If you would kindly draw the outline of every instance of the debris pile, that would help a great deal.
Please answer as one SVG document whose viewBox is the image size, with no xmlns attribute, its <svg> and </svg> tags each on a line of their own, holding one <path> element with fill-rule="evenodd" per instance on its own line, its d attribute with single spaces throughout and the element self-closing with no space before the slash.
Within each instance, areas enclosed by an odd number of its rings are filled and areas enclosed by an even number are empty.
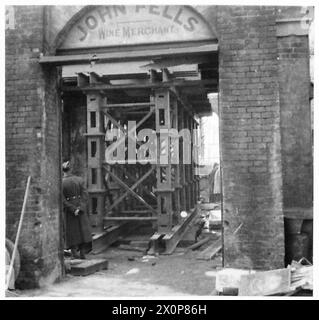
<svg viewBox="0 0 319 320">
<path fill-rule="evenodd" d="M 313 290 L 313 266 L 309 261 L 304 258 L 297 262 L 293 261 L 287 268 L 266 271 L 248 270 L 226 268 L 218 271 L 216 275 L 216 290 L 219 295 L 257 296 L 288 295 L 294 295 L 303 290 Z"/>
<path fill-rule="evenodd" d="M 308 264 L 304 265 L 300 262 L 292 261 L 291 268 L 291 288 L 295 290 L 299 288 L 306 290 L 313 290 L 313 268 L 310 262 L 304 258 L 301 260 L 304 261 Z"/>
</svg>

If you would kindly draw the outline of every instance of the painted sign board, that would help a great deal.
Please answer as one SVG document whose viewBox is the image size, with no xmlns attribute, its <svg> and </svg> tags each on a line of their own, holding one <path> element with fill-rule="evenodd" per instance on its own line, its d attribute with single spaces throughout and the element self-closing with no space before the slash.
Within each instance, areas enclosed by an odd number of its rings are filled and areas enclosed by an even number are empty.
<svg viewBox="0 0 319 320">
<path fill-rule="evenodd" d="M 138 44 L 144 44 L 165 42 L 188 41 L 215 39 L 214 35 L 208 24 L 196 11 L 189 7 L 185 6 L 173 6 L 137 5 L 135 6 L 97 6 L 82 16 L 73 26 L 66 37 L 60 49 L 87 48 L 112 46 Z"/>
</svg>

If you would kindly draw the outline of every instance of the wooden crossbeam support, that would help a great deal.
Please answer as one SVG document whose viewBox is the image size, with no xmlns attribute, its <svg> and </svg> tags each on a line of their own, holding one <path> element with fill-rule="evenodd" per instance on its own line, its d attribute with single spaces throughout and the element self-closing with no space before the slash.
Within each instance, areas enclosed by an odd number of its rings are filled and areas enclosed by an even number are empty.
<svg viewBox="0 0 319 320">
<path fill-rule="evenodd" d="M 107 117 L 110 122 L 118 128 L 125 134 L 127 133 L 127 130 L 116 120 L 105 110 L 103 110 L 104 115 Z"/>
<path fill-rule="evenodd" d="M 147 187 L 142 184 L 141 184 L 138 186 L 142 189 L 150 196 L 155 200 L 157 199 L 153 192 L 147 188 Z M 119 168 L 123 170 L 121 171 L 124 172 L 128 177 L 130 179 L 134 181 L 135 181 L 136 178 L 128 171 L 127 171 L 124 166 L 123 168 Z M 155 170 L 155 167 L 154 168 Z"/>
<path fill-rule="evenodd" d="M 116 120 L 104 109 L 103 112 L 109 121 L 123 132 L 126 137 L 133 139 L 137 145 L 138 144 L 140 147 L 142 144 L 142 142 L 138 141 L 136 141 L 135 137 L 128 134 L 128 130 L 126 129 Z M 146 113 L 148 113 L 147 111 Z"/>
<path fill-rule="evenodd" d="M 120 179 L 112 172 L 105 166 L 106 171 L 110 174 L 115 181 L 126 190 L 137 199 L 145 206 L 149 209 L 155 214 L 157 214 L 157 211 L 152 207 L 140 196 L 136 193 L 129 187 Z"/>
<path fill-rule="evenodd" d="M 145 179 L 149 177 L 152 172 L 154 171 L 155 167 L 152 167 L 149 171 L 144 174 L 139 180 L 130 187 L 129 187 L 131 191 L 134 191 Z M 110 211 L 120 203 L 129 193 L 129 191 L 126 191 L 125 193 L 118 198 L 116 200 L 108 209 Z"/>
<path fill-rule="evenodd" d="M 151 108 L 147 115 L 146 115 L 137 123 L 136 127 L 134 127 L 127 131 L 127 135 L 129 135 L 135 132 L 135 130 L 139 128 L 143 123 L 151 117 L 154 112 L 154 108 Z M 125 141 L 126 137 L 127 136 L 123 136 L 119 139 L 108 148 L 108 153 L 110 153 L 114 152 L 117 147 L 122 143 Z"/>
</svg>

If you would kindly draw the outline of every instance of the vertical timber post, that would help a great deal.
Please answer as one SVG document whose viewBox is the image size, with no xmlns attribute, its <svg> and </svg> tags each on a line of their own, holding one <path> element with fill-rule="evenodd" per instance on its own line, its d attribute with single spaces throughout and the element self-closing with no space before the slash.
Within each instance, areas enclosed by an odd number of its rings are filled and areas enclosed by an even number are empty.
<svg viewBox="0 0 319 320">
<path fill-rule="evenodd" d="M 87 93 L 87 140 L 88 162 L 88 182 L 89 204 L 89 210 L 93 231 L 98 232 L 103 232 L 103 222 L 105 207 L 105 189 L 103 179 L 103 174 L 102 167 L 103 163 L 104 141 L 104 130 L 102 113 L 101 112 L 101 104 L 103 103 L 103 99 L 101 95 L 96 93 Z"/>
<path fill-rule="evenodd" d="M 158 150 L 157 157 L 156 173 L 157 177 L 157 193 L 158 227 L 158 233 L 171 231 L 173 224 L 173 192 L 174 190 L 172 184 L 172 171 L 170 146 L 171 140 L 169 133 L 171 126 L 170 95 L 169 90 L 165 90 L 157 89 L 155 92 L 155 104 L 156 122 L 157 146 Z"/>
</svg>

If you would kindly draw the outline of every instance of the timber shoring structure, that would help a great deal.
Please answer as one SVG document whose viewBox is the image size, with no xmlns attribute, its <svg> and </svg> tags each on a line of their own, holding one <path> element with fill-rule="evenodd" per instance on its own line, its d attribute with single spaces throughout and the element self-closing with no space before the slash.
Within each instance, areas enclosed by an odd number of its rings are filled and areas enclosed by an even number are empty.
<svg viewBox="0 0 319 320">
<path fill-rule="evenodd" d="M 81 90 L 87 97 L 87 136 L 89 212 L 94 221 L 94 233 L 102 233 L 109 223 L 151 222 L 156 232 L 151 238 L 151 251 L 159 251 L 167 254 L 172 253 L 196 213 L 199 196 L 199 178 L 196 174 L 196 167 L 198 160 L 199 137 L 197 131 L 199 125 L 192 106 L 181 89 L 196 86 L 204 92 L 217 81 L 211 80 L 176 80 L 165 67 L 160 74 L 154 70 L 149 70 L 149 78 L 146 82 L 142 80 L 112 85 L 110 81 L 94 72 L 77 74 L 77 86 L 61 88 L 66 92 Z M 148 145 L 149 149 L 156 148 L 155 156 L 148 151 L 147 160 L 139 161 L 139 155 L 146 155 L 143 144 L 149 140 L 136 140 L 136 132 L 150 128 L 155 136 L 155 146 Z M 189 138 L 178 134 L 181 130 L 188 132 Z M 111 203 L 106 203 L 107 195 L 113 199 Z M 187 211 L 187 217 L 181 217 L 181 211 Z M 129 121 L 134 121 L 135 125 L 128 125 Z M 129 147 L 130 142 L 134 147 Z M 178 133 L 172 136 L 172 132 Z"/>
</svg>

